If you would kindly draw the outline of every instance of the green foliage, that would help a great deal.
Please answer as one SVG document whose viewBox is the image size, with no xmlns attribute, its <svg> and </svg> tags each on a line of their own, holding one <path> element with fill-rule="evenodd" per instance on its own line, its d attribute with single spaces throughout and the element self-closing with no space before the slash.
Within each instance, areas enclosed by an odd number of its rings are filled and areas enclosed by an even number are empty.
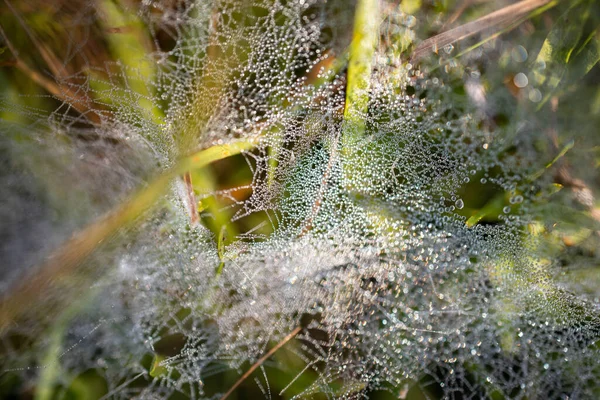
<svg viewBox="0 0 600 400">
<path fill-rule="evenodd" d="M 392 394 L 410 399 L 441 398 L 457 364 L 465 376 L 457 379 L 476 381 L 473 396 L 534 398 L 544 391 L 541 381 L 508 390 L 501 381 L 504 371 L 488 371 L 469 360 L 415 360 L 414 371 L 393 371 L 373 355 L 358 352 L 385 343 L 390 353 L 418 347 L 423 341 L 451 347 L 461 336 L 447 333 L 448 343 L 439 344 L 435 326 L 419 325 L 419 313 L 427 313 L 422 291 L 398 293 L 390 280 L 407 259 L 427 266 L 407 278 L 419 286 L 421 280 L 447 294 L 427 304 L 471 307 L 460 302 L 472 268 L 482 275 L 472 278 L 491 292 L 483 294 L 486 312 L 461 326 L 466 329 L 499 329 L 488 335 L 487 352 L 496 351 L 509 367 L 530 356 L 519 334 L 530 321 L 557 320 L 560 330 L 587 329 L 593 342 L 598 316 L 586 301 L 596 304 L 599 234 L 597 125 L 600 123 L 600 34 L 597 2 L 582 0 L 574 2 L 548 2 L 490 33 L 464 36 L 416 63 L 410 53 L 451 17 L 456 26 L 488 14 L 497 4 L 472 4 L 460 11 L 459 2 L 402 1 L 401 3 L 359 0 L 352 10 L 352 31 L 343 22 L 345 3 L 271 14 L 270 6 L 285 8 L 275 1 L 260 5 L 201 2 L 181 14 L 163 10 L 140 11 L 129 1 L 84 1 L 97 17 L 74 36 L 90 34 L 89 45 L 100 59 L 90 61 L 84 50 L 67 55 L 60 46 L 63 25 L 52 19 L 52 10 L 4 7 L 0 21 L 6 36 L 0 54 L 2 150 L 9 161 L 6 174 L 20 168 L 52 199 L 47 206 L 61 215 L 78 212 L 85 216 L 65 228 L 64 242 L 36 256 L 37 267 L 8 286 L 0 305 L 0 329 L 8 333 L 23 320 L 40 331 L 41 367 L 32 385 L 36 399 L 94 399 L 131 387 L 134 394 L 155 392 L 167 398 L 215 396 L 231 387 L 245 371 L 277 345 L 281 348 L 259 366 L 235 391 L 241 398 L 353 398 L 366 390 L 389 389 Z M 85 307 L 56 311 L 85 293 L 87 301 L 95 301 L 94 285 L 121 285 L 109 279 L 118 268 L 106 267 L 102 274 L 80 272 L 99 265 L 158 262 L 156 299 L 144 291 L 145 279 L 125 281 L 143 300 L 123 295 L 124 307 L 155 306 L 147 315 L 166 321 L 145 340 L 153 348 L 118 356 L 124 370 L 130 368 L 135 375 L 104 378 L 112 359 L 74 375 L 62 365 L 66 340 L 75 319 L 90 312 Z M 267 324 L 258 315 L 267 304 L 215 335 L 248 357 L 204 363 L 200 356 L 220 346 L 188 332 L 211 332 L 212 320 L 244 307 L 251 291 L 274 287 L 271 281 L 249 289 L 246 278 L 263 272 L 246 269 L 241 257 L 273 267 L 273 277 L 291 261 L 293 274 L 276 289 L 317 278 L 299 276 L 302 268 L 294 267 L 294 252 L 285 246 L 299 246 L 301 255 L 314 264 L 338 255 L 331 271 L 322 271 L 314 292 L 268 300 L 282 307 Z M 145 173 L 112 196 L 101 182 L 82 187 L 89 201 L 73 211 L 61 197 L 80 193 L 63 183 L 74 154 L 97 140 L 101 145 L 90 148 L 106 165 L 115 149 L 146 143 L 148 153 L 154 153 Z M 294 38 L 268 25 L 256 29 L 257 21 L 268 20 L 274 27 L 298 28 L 289 21 L 314 18 L 321 8 L 333 7 L 323 15 L 340 20 L 339 43 L 332 40 L 325 51 L 301 53 L 302 43 L 286 43 Z M 450 260 L 455 249 L 435 247 L 454 235 L 487 240 L 497 232 L 496 259 L 483 262 L 485 250 L 456 262 L 458 272 L 437 282 L 426 241 Z M 290 312 L 285 302 L 332 291 L 332 325 L 352 332 L 339 345 L 324 329 L 323 315 L 331 311 L 314 299 L 314 309 Z M 211 274 L 192 276 L 188 288 L 177 285 L 190 269 L 175 269 L 175 278 L 162 279 L 173 258 L 206 258 Z M 198 362 L 197 386 L 183 382 L 178 363 Z M 419 220 L 420 207 L 439 197 L 439 221 Z M 23 396 L 23 383 L 9 373 L 0 380 L 0 390 Z M 156 259 L 133 253 L 137 239 L 123 240 L 151 232 L 146 251 L 160 254 Z M 401 298 L 406 308 L 391 316 L 373 298 Z M 186 25 L 172 37 L 166 16 L 189 19 L 202 26 Z M 376 258 L 383 271 L 361 270 L 352 260 Z M 335 321 L 336 312 L 356 312 L 364 321 Z M 267 46 L 297 46 L 279 60 Z M 334 348 L 344 360 L 360 361 L 325 365 Z M 531 377 L 546 377 L 544 365 L 534 360 Z M 302 334 L 282 344 L 281 337 L 300 327 Z M 417 235 L 443 225 L 438 238 Z M 330 249 L 331 233 L 349 224 Z M 371 391 L 370 398 L 391 398 L 387 391 Z M 172 211 L 187 201 L 189 216 Z M 572 375 L 564 371 L 564 387 L 573 388 Z M 75 26 L 77 14 L 57 14 Z M 86 59 L 84 67 L 68 65 L 69 59 Z M 249 71 L 246 65 L 266 65 L 267 70 Z M 161 47 L 169 49 L 160 64 L 156 60 Z M 325 113 L 320 106 L 344 98 Z M 316 257 L 305 248 L 328 248 Z M 321 34 L 334 36 L 335 21 Z M 33 72 L 44 70 L 52 86 Z M 27 340 L 15 336 L 26 355 Z M 198 254 L 190 242 L 208 247 Z M 251 293 L 261 302 L 268 293 Z M 369 375 L 369 368 L 376 364 L 379 374 Z M 191 317 L 199 313 L 206 319 L 199 323 Z M 245 93 L 244 86 L 265 90 Z M 363 247 L 351 247 L 344 240 L 355 241 Z M 66 64 L 58 75 L 57 59 Z M 51 166 L 63 172 L 52 177 Z"/>
</svg>

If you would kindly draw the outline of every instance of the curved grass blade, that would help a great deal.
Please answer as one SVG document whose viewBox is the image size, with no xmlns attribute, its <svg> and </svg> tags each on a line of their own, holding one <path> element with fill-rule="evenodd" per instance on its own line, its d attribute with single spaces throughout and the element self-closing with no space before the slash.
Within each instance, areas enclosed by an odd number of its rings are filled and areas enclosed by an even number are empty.
<svg viewBox="0 0 600 400">
<path fill-rule="evenodd" d="M 447 60 L 449 60 L 461 57 L 477 48 L 494 39 L 514 29 L 527 20 L 541 14 L 557 5 L 558 1 L 551 1 L 545 5 L 540 7 L 516 20 L 507 26 L 490 35 L 479 41 L 473 45 L 468 47 L 462 51 L 452 57 Z M 439 64 L 442 65 L 447 64 L 444 62 Z M 440 67 L 434 67 L 433 70 L 434 70 Z"/>
<path fill-rule="evenodd" d="M 25 278 L 0 301 L 0 331 L 6 329 L 9 324 L 22 314 L 27 311 L 53 282 L 76 271 L 83 261 L 95 251 L 101 244 L 110 240 L 119 230 L 134 225 L 148 210 L 152 208 L 169 187 L 170 182 L 176 177 L 188 171 L 204 167 L 215 161 L 240 153 L 254 147 L 255 143 L 251 141 L 240 141 L 227 144 L 214 146 L 196 153 L 184 158 L 173 167 L 160 175 L 153 181 L 135 195 L 74 235 L 48 258 L 46 262 L 34 271 L 35 273 Z"/>
<path fill-rule="evenodd" d="M 478 19 L 455 28 L 449 30 L 425 40 L 416 47 L 411 58 L 411 62 L 415 62 L 429 54 L 456 42 L 487 30 L 500 30 L 512 24 L 526 14 L 539 8 L 551 4 L 556 4 L 558 0 L 525 0 L 520 2 L 503 8 Z"/>
<path fill-rule="evenodd" d="M 600 60 L 600 27 L 590 34 L 576 54 L 572 58 L 573 68 L 568 69 L 565 83 L 570 84 L 575 82 L 587 75 L 591 70 Z"/>
</svg>

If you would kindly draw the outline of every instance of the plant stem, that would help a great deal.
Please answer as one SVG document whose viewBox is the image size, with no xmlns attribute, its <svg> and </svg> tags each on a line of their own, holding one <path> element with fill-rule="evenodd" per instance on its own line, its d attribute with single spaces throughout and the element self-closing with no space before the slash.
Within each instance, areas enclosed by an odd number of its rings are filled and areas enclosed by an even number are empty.
<svg viewBox="0 0 600 400">
<path fill-rule="evenodd" d="M 347 77 L 347 82 L 344 112 L 344 121 L 342 141 L 342 148 L 346 148 L 362 138 L 366 128 L 365 117 L 368 109 L 369 95 L 373 59 L 378 41 L 379 9 L 379 0 L 358 0 L 355 16 L 352 42 L 350 48 Z"/>
<path fill-rule="evenodd" d="M 239 385 L 245 380 L 260 366 L 277 351 L 284 345 L 296 336 L 302 329 L 301 327 L 296 327 L 292 332 L 285 337 L 265 354 L 265 355 L 255 362 L 235 383 L 221 398 L 220 400 L 224 400 L 228 398 Z"/>
<path fill-rule="evenodd" d="M 190 218 L 190 223 L 193 227 L 199 224 L 199 218 L 195 195 L 194 192 L 191 173 L 188 171 L 183 175 L 184 187 L 185 185 L 186 199 L 187 205 Z"/>
</svg>

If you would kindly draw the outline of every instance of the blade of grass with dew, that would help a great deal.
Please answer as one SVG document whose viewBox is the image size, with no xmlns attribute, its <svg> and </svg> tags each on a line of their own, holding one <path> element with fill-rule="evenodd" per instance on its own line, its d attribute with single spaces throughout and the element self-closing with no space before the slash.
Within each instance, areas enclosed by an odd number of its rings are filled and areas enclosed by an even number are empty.
<svg viewBox="0 0 600 400">
<path fill-rule="evenodd" d="M 156 74 L 156 67 L 147 56 L 151 50 L 151 41 L 147 31 L 139 17 L 132 12 L 128 12 L 120 1 L 102 0 L 97 3 L 101 16 L 100 20 L 106 33 L 105 37 L 108 43 L 109 48 L 115 60 L 122 64 L 125 82 L 128 91 L 122 91 L 119 103 L 131 103 L 132 99 L 129 90 L 133 91 L 139 97 L 134 105 L 157 125 L 162 125 L 164 121 L 164 116 L 161 110 L 156 107 L 150 99 L 154 94 L 145 82 L 152 82 Z"/>
<path fill-rule="evenodd" d="M 345 103 L 344 110 L 344 122 L 342 134 L 342 149 L 346 150 L 363 137 L 366 129 L 365 117 L 368 110 L 369 96 L 373 60 L 379 36 L 379 0 L 359 0 L 356 6 L 353 35 L 349 54 Z"/>
<path fill-rule="evenodd" d="M 524 15 L 540 7 L 546 6 L 550 3 L 557 3 L 557 1 L 545 0 L 525 0 L 518 3 L 510 5 L 489 14 L 476 20 L 454 28 L 425 40 L 416 47 L 411 57 L 411 62 L 415 62 L 419 60 L 432 52 L 437 52 L 439 49 L 479 33 L 486 30 L 501 29 L 510 25 Z"/>
<path fill-rule="evenodd" d="M 521 18 L 515 21 L 506 27 L 497 31 L 483 39 L 479 41 L 473 45 L 468 47 L 454 56 L 448 59 L 449 60 L 458 58 L 480 47 L 486 43 L 514 29 L 526 21 L 545 12 L 554 7 L 558 4 L 558 1 L 551 1 L 546 4 L 538 8 Z M 448 60 L 445 60 L 440 66 L 447 64 Z M 434 67 L 432 70 L 439 68 L 440 67 Z"/>
<path fill-rule="evenodd" d="M 268 147 L 268 157 L 267 184 L 269 188 L 272 188 L 275 182 L 276 175 L 276 171 L 279 164 L 278 158 L 280 154 L 283 143 L 283 135 L 279 127 L 274 127 L 269 130 L 271 131 L 269 136 L 274 140 L 272 145 Z"/>
<path fill-rule="evenodd" d="M 333 163 L 337 157 L 336 154 L 338 146 L 344 159 L 343 169 L 348 177 L 355 173 L 356 165 L 361 165 L 354 162 L 356 144 L 364 138 L 366 129 L 366 118 L 368 111 L 370 89 L 374 55 L 378 44 L 379 34 L 380 13 L 378 0 L 359 0 L 356 6 L 352 39 L 350 46 L 348 58 L 346 91 L 340 145 L 338 145 L 338 139 L 329 145 L 331 154 L 326 176 L 322 183 L 323 188 Z M 312 220 L 319 211 L 322 193 L 320 194 L 313 207 L 312 215 L 302 231 L 302 235 L 312 228 Z"/>
<path fill-rule="evenodd" d="M 167 190 L 171 181 L 186 171 L 204 167 L 213 162 L 250 149 L 256 144 L 250 141 L 240 141 L 211 147 L 184 158 L 169 170 L 163 173 L 135 195 L 76 234 L 51 255 L 43 265 L 37 269 L 35 274 L 26 278 L 16 287 L 5 296 L 0 303 L 0 331 L 4 330 L 15 318 L 29 309 L 31 304 L 36 301 L 52 281 L 68 275 L 77 269 L 80 264 L 104 242 L 110 240 L 118 230 L 132 226 L 147 211 L 155 205 L 157 201 Z"/>
</svg>

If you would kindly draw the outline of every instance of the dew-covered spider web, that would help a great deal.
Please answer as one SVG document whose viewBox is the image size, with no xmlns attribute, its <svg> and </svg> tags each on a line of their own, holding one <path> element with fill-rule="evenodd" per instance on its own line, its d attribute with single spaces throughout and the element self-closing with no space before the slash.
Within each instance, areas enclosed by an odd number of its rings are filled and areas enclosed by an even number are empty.
<svg viewBox="0 0 600 400">
<path fill-rule="evenodd" d="M 14 397 L 35 394 L 36 398 L 180 399 L 221 398 L 232 387 L 231 398 L 590 399 L 600 396 L 600 318 L 597 270 L 600 224 L 595 202 L 597 172 L 587 167 L 589 154 L 573 145 L 574 128 L 537 109 L 558 111 L 552 61 L 540 67 L 548 32 L 532 35 L 530 48 L 515 41 L 521 31 L 495 36 L 481 45 L 478 34 L 458 43 L 429 48 L 428 59 L 411 59 L 411 50 L 434 33 L 443 31 L 452 12 L 440 13 L 438 2 L 314 0 L 230 0 L 58 1 L 51 5 L 27 0 L 7 2 L 2 6 L 3 81 L 17 80 L 1 99 L 2 264 L 1 385 Z M 592 1 L 582 2 L 551 15 L 560 23 L 563 14 L 593 9 Z M 563 33 L 584 43 L 585 31 Z M 583 148 L 599 145 L 593 138 L 578 141 Z M 532 18 L 530 31 L 545 23 Z M 367 28 L 371 42 L 356 32 Z"/>
</svg>

